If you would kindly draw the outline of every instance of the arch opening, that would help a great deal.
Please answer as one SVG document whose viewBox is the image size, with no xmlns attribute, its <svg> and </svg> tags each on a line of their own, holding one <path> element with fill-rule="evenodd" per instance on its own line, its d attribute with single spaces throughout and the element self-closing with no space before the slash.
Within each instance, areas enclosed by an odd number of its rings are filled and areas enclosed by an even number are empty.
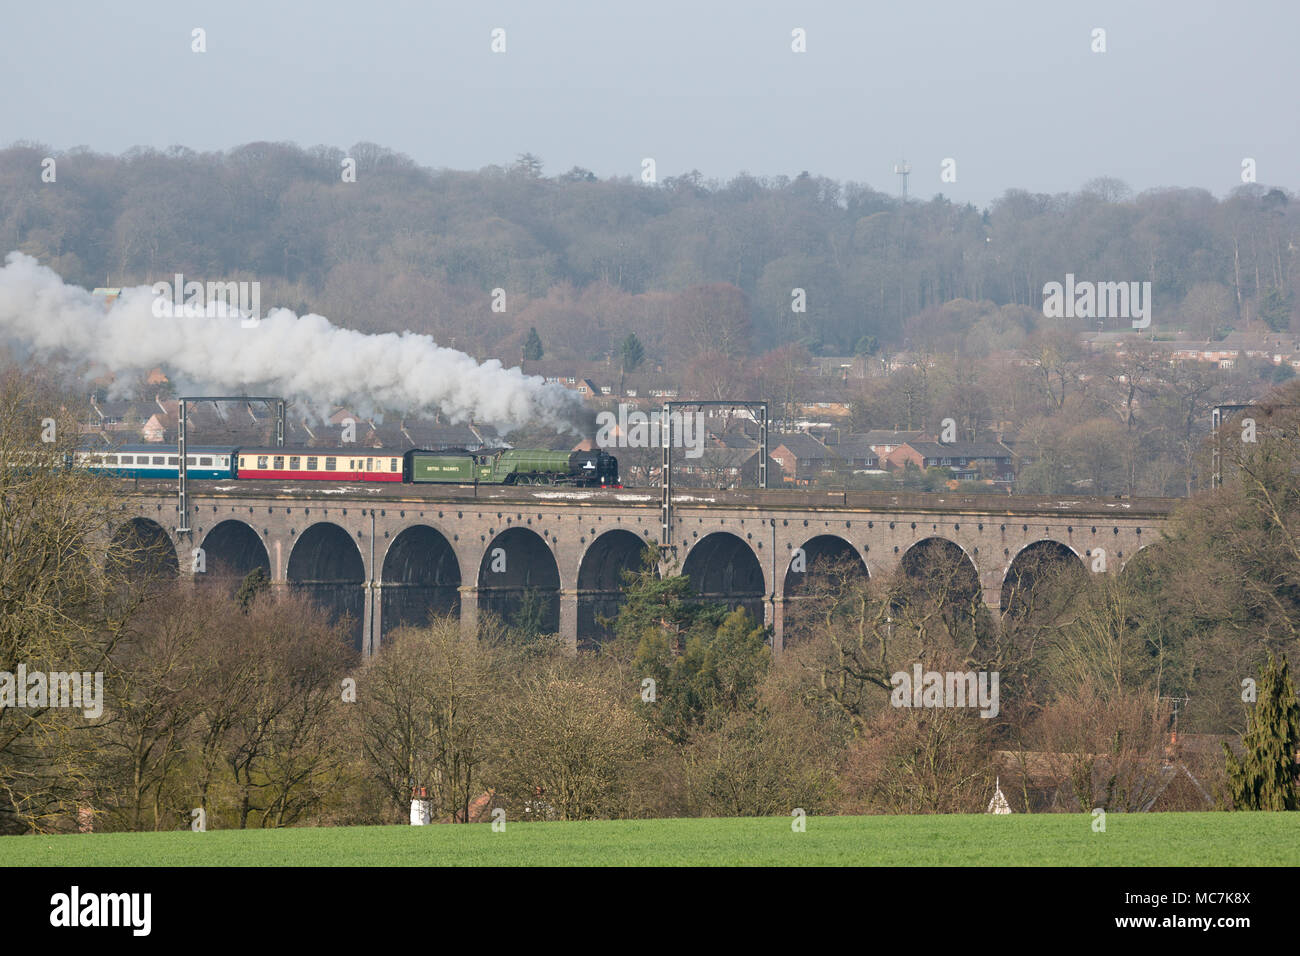
<svg viewBox="0 0 1300 956">
<path fill-rule="evenodd" d="M 690 579 L 692 587 L 700 598 L 708 602 L 725 604 L 730 611 L 743 606 L 760 625 L 766 620 L 763 607 L 766 590 L 762 569 L 757 556 L 745 541 L 728 532 L 714 532 L 699 540 L 690 550 L 682 567 L 682 574 Z"/>
<path fill-rule="evenodd" d="M 802 637 L 813 620 L 828 607 L 837 603 L 839 596 L 870 579 L 867 566 L 852 544 L 837 535 L 817 535 L 791 551 L 783 580 L 784 642 L 788 644 Z"/>
<path fill-rule="evenodd" d="M 339 525 L 323 522 L 309 527 L 297 540 L 290 555 L 287 570 L 287 580 L 291 589 L 305 594 L 318 606 L 326 611 L 331 621 L 337 621 L 346 616 L 351 618 L 351 634 L 354 647 L 359 653 L 362 649 L 365 569 L 361 553 L 352 538 Z"/>
<path fill-rule="evenodd" d="M 1041 540 L 1030 543 L 1015 556 L 1003 580 L 1000 605 L 1005 618 L 1015 621 L 1052 615 L 1052 608 L 1062 607 L 1070 601 L 1087 579 L 1087 571 L 1081 558 L 1063 543 L 1052 540 Z"/>
<path fill-rule="evenodd" d="M 986 604 L 977 567 L 961 547 L 946 538 L 930 537 L 917 542 L 904 555 L 900 565 L 900 576 L 892 590 L 889 610 L 896 645 L 902 639 L 912 642 L 912 653 L 926 655 L 929 660 L 944 668 L 944 659 L 956 664 L 973 656 L 978 658 L 993 654 L 997 632 L 995 617 Z"/>
<path fill-rule="evenodd" d="M 978 571 L 970 558 L 958 544 L 943 538 L 931 537 L 922 540 L 911 546 L 902 557 L 901 570 L 912 586 L 929 597 L 949 606 L 967 606 L 982 599 L 982 593 Z"/>
<path fill-rule="evenodd" d="M 459 618 L 461 573 L 455 553 L 446 537 L 434 528 L 424 525 L 415 525 L 405 529 L 393 540 L 385 556 L 382 568 L 381 630 L 385 633 L 407 626 L 422 626 L 428 623 L 431 615 L 448 615 Z"/>
<path fill-rule="evenodd" d="M 113 533 L 108 560 L 110 567 L 134 583 L 149 584 L 164 584 L 176 580 L 179 574 L 179 562 L 176 549 L 166 530 L 157 521 L 137 516 L 124 523 Z"/>
<path fill-rule="evenodd" d="M 852 544 L 837 535 L 818 535 L 805 542 L 800 548 L 793 551 L 784 576 L 783 592 L 786 597 L 792 599 L 803 597 L 816 586 L 818 579 L 832 576 L 849 580 L 865 580 L 869 577 L 866 565 Z"/>
<path fill-rule="evenodd" d="M 196 582 L 218 586 L 233 590 L 237 589 L 249 574 L 260 568 L 269 582 L 271 575 L 271 566 L 268 551 L 258 534 L 243 521 L 227 519 L 214 526 L 202 540 L 205 570 L 195 574 Z"/>
<path fill-rule="evenodd" d="M 624 529 L 616 529 L 604 533 L 591 542 L 583 556 L 578 575 L 577 639 L 579 647 L 596 647 L 612 636 L 612 620 L 624 602 L 622 572 L 640 570 L 647 543 L 642 537 Z M 611 620 L 609 625 L 601 620 Z"/>
<path fill-rule="evenodd" d="M 479 610 L 495 613 L 507 624 L 535 634 L 555 633 L 559 631 L 559 601 L 560 579 L 556 560 L 545 540 L 528 528 L 512 527 L 498 534 L 487 546 L 477 575 Z"/>
</svg>

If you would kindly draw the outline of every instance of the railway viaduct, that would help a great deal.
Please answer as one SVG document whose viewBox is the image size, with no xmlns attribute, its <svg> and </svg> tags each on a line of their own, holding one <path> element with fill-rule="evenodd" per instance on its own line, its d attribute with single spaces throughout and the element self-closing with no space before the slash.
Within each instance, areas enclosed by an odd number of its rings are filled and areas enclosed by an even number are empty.
<svg viewBox="0 0 1300 956">
<path fill-rule="evenodd" d="M 190 532 L 181 532 L 175 485 L 163 482 L 123 482 L 130 518 L 117 532 L 149 545 L 182 575 L 243 576 L 260 565 L 276 586 L 305 590 L 334 613 L 351 615 L 357 650 L 372 655 L 395 626 L 426 622 L 430 610 L 457 615 L 471 629 L 484 609 L 511 615 L 527 600 L 574 648 L 600 639 L 599 615 L 610 616 L 619 603 L 620 571 L 639 566 L 642 549 L 662 538 L 660 490 L 379 486 L 295 487 L 258 482 L 190 483 Z M 673 495 L 671 555 L 704 598 L 747 607 L 772 628 L 774 652 L 781 651 L 786 614 L 802 583 L 798 548 L 810 570 L 819 558 L 856 560 L 871 577 L 905 567 L 916 546 L 932 539 L 970 566 L 989 608 L 1001 608 L 1009 576 L 1018 563 L 1043 549 L 1077 557 L 1087 568 L 1115 573 L 1141 548 L 1158 540 L 1176 499 L 1056 498 L 1034 496 L 773 491 L 686 491 Z"/>
</svg>

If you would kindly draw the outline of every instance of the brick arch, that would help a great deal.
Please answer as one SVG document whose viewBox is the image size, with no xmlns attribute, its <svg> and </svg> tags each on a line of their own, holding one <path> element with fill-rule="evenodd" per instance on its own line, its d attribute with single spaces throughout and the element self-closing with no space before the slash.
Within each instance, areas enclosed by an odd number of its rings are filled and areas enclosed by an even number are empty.
<svg viewBox="0 0 1300 956">
<path fill-rule="evenodd" d="M 288 560 L 286 576 L 289 588 L 306 594 L 334 620 L 349 616 L 355 648 L 361 650 L 365 604 L 366 569 L 363 555 L 355 542 L 343 528 L 331 522 L 322 521 L 311 525 L 295 538 Z"/>
<path fill-rule="evenodd" d="M 505 529 L 494 535 L 484 548 L 477 575 L 479 609 L 496 613 L 507 623 L 523 609 L 528 600 L 536 599 L 542 602 L 542 631 L 558 633 L 560 620 L 560 595 L 561 581 L 558 562 L 548 542 L 538 533 L 527 527 L 517 525 Z"/>
<path fill-rule="evenodd" d="M 915 579 L 922 580 L 948 568 L 939 567 L 935 562 L 952 561 L 951 572 L 957 579 L 949 584 L 958 588 L 963 596 L 968 589 L 975 595 L 983 591 L 980 568 L 973 555 L 960 544 L 945 537 L 930 535 L 912 543 L 901 556 L 899 566 L 902 573 Z"/>
<path fill-rule="evenodd" d="M 597 645 L 610 636 L 607 627 L 601 625 L 599 619 L 612 617 L 622 603 L 622 571 L 640 569 L 647 540 L 626 528 L 612 528 L 603 532 L 588 544 L 582 554 L 577 577 L 577 639 L 579 647 Z"/>
<path fill-rule="evenodd" d="M 868 566 L 852 543 L 838 534 L 819 534 L 806 539 L 799 547 L 788 550 L 781 592 L 787 597 L 797 597 L 801 589 L 821 564 L 849 559 L 859 568 L 864 578 L 871 576 Z M 806 571 L 801 573 L 792 568 L 792 557 L 796 550 L 802 550 Z"/>
<path fill-rule="evenodd" d="M 233 518 L 220 521 L 204 535 L 201 545 L 203 549 L 206 571 L 196 577 L 196 581 L 237 586 L 250 573 L 260 567 L 270 580 L 272 572 L 270 557 L 267 547 L 255 530 L 245 521 Z"/>
<path fill-rule="evenodd" d="M 145 517 L 133 517 L 118 527 L 112 535 L 108 560 L 111 569 L 115 569 L 129 578 L 136 581 L 174 579 L 179 575 L 180 567 L 176 545 L 167 531 L 155 520 Z"/>
<path fill-rule="evenodd" d="M 999 606 L 1004 615 L 1022 614 L 1032 603 L 1034 590 L 1061 574 L 1087 574 L 1087 567 L 1084 556 L 1073 546 L 1052 538 L 1040 538 L 1020 546 L 1007 567 L 1003 579 Z"/>
<path fill-rule="evenodd" d="M 428 622 L 430 613 L 459 617 L 462 576 L 460 561 L 447 535 L 427 522 L 407 526 L 394 537 L 387 547 L 381 564 L 380 579 L 382 586 L 381 613 L 382 631 L 387 632 L 403 626 L 421 626 Z"/>
<path fill-rule="evenodd" d="M 758 622 L 764 622 L 764 600 L 769 591 L 761 560 L 749 543 L 738 535 L 727 531 L 716 531 L 694 541 L 688 551 L 682 564 L 682 573 L 691 579 L 692 587 L 702 599 L 717 603 L 725 603 L 730 609 L 744 606 Z"/>
</svg>

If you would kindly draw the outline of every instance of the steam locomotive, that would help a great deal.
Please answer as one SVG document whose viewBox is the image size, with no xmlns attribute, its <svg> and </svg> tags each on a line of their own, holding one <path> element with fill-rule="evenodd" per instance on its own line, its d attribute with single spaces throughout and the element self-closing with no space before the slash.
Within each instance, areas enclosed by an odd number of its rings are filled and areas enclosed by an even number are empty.
<svg viewBox="0 0 1300 956">
<path fill-rule="evenodd" d="M 415 449 L 400 453 L 372 448 L 203 447 L 187 448 L 187 480 L 288 480 L 295 481 L 390 482 L 436 484 L 552 485 L 604 488 L 620 488 L 617 458 L 603 451 L 579 452 L 516 449 L 471 452 L 463 449 L 433 451 Z M 121 477 L 176 479 L 179 472 L 177 451 L 153 445 L 129 445 L 111 450 L 81 450 L 76 455 L 76 464 L 97 472 Z"/>
</svg>

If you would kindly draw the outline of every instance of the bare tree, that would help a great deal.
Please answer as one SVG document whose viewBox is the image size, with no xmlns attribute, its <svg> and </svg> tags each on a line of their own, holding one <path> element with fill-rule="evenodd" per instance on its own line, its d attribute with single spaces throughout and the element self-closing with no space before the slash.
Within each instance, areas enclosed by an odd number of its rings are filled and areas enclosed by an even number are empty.
<svg viewBox="0 0 1300 956">
<path fill-rule="evenodd" d="M 562 665 L 550 665 L 520 679 L 515 687 L 500 698 L 498 740 L 502 741 L 494 778 L 517 819 L 592 819 L 618 816 L 631 797 L 627 790 L 633 774 L 629 772 L 653 741 L 650 728 L 628 705 L 614 686 L 591 675 L 573 675 Z"/>
<path fill-rule="evenodd" d="M 425 787 L 437 813 L 458 822 L 467 822 L 480 771 L 488 753 L 488 726 L 493 697 L 488 655 L 478 643 L 463 641 L 455 619 L 435 620 L 426 628 L 399 631 L 379 655 L 367 661 L 358 686 L 364 752 L 371 772 L 396 806 L 405 806 L 413 786 Z"/>
<path fill-rule="evenodd" d="M 1073 687 L 1045 707 L 1031 732 L 1041 753 L 1040 764 L 1065 800 L 1065 808 L 1085 811 L 1095 808 L 1132 812 L 1148 809 L 1173 770 L 1166 757 L 1171 715 L 1168 703 L 1148 691 L 1106 688 L 1088 680 Z"/>
<path fill-rule="evenodd" d="M 0 369 L 0 673 L 72 672 L 101 675 L 112 652 L 144 598 L 145 590 L 129 579 L 137 557 L 126 542 L 114 540 L 114 532 L 126 518 L 105 481 L 74 465 L 79 412 L 56 387 L 29 374 Z M 95 747 L 94 722 L 81 709 L 59 706 L 46 694 L 26 696 L 27 688 L 13 688 L 15 695 L 0 708 L 0 829 L 52 830 L 70 826 L 70 813 L 92 787 L 90 776 Z"/>
</svg>

